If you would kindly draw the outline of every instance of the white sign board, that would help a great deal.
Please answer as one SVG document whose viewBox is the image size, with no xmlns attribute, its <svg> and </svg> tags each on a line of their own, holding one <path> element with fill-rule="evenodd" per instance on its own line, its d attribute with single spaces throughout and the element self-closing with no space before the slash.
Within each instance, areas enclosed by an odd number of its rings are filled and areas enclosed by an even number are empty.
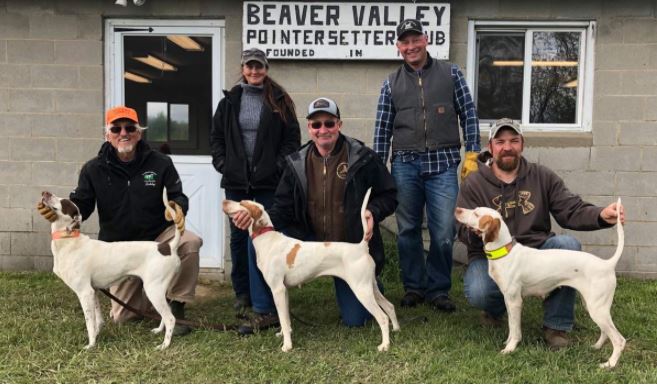
<svg viewBox="0 0 657 386">
<path fill-rule="evenodd" d="M 450 3 L 388 3 L 298 2 L 245 1 L 243 11 L 243 48 L 258 48 L 264 51 L 269 59 L 336 59 L 345 60 L 400 59 L 396 45 L 396 26 L 404 19 L 413 18 L 421 21 L 429 42 L 427 49 L 431 56 L 438 59 L 449 59 Z"/>
</svg>

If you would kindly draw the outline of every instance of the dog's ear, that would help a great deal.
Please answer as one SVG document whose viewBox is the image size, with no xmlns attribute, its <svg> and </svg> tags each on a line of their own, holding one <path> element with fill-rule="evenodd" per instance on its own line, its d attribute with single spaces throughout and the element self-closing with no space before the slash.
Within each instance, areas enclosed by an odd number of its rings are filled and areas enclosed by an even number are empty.
<svg viewBox="0 0 657 386">
<path fill-rule="evenodd" d="M 495 218 L 495 219 L 489 216 L 484 216 L 481 221 L 480 224 L 486 227 L 481 229 L 485 232 L 484 239 L 484 243 L 488 243 L 494 241 L 498 238 L 499 232 L 501 225 L 500 219 Z"/>
</svg>

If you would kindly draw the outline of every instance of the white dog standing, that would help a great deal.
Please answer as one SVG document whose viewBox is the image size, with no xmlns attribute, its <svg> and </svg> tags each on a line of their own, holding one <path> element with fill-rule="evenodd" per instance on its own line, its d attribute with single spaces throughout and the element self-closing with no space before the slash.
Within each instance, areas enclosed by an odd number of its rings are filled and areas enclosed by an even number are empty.
<svg viewBox="0 0 657 386">
<path fill-rule="evenodd" d="M 283 339 L 282 351 L 286 352 L 292 349 L 291 328 L 287 287 L 296 286 L 321 276 L 334 276 L 343 279 L 349 286 L 363 306 L 374 316 L 382 331 L 382 342 L 378 347 L 378 351 L 387 351 L 390 343 L 389 334 L 389 317 L 392 322 L 394 331 L 400 330 L 393 305 L 381 293 L 377 285 L 375 275 L 375 263 L 369 252 L 368 243 L 364 240 L 359 243 L 333 242 L 304 242 L 275 231 L 271 221 L 263 206 L 253 201 L 243 201 L 239 202 L 223 200 L 223 211 L 231 217 L 241 211 L 246 211 L 253 220 L 249 226 L 249 233 L 252 238 L 257 257 L 257 265 L 263 274 L 265 280 L 271 289 L 280 322 Z M 367 223 L 365 217 L 365 211 L 370 194 L 371 188 L 367 192 L 361 208 L 361 217 L 364 236 L 367 232 Z"/>
<path fill-rule="evenodd" d="M 616 277 L 615 268 L 624 248 L 624 234 L 622 222 L 617 223 L 618 245 L 615 253 L 610 259 L 604 260 L 586 252 L 554 249 L 550 250 L 539 250 L 515 243 L 499 212 L 486 206 L 473 209 L 456 208 L 455 215 L 458 221 L 481 233 L 486 254 L 489 259 L 489 274 L 503 293 L 509 321 L 509 335 L 502 353 L 513 352 L 521 339 L 521 319 L 522 297 L 531 295 L 543 297 L 559 286 L 569 286 L 579 291 L 591 317 L 601 330 L 600 337 L 593 347 L 599 350 L 609 337 L 613 346 L 612 356 L 601 367 L 612 368 L 616 365 L 626 342 L 614 325 L 610 311 L 616 286 Z M 616 207 L 620 216 L 621 204 L 619 199 Z"/>
<path fill-rule="evenodd" d="M 166 300 L 166 292 L 173 278 L 180 266 L 180 260 L 176 251 L 182 234 L 176 226 L 174 239 L 167 243 L 160 243 L 149 241 L 115 242 L 110 243 L 93 239 L 79 232 L 81 217 L 78 207 L 70 200 L 60 198 L 48 192 L 43 192 L 41 204 L 56 213 L 56 219 L 51 219 L 52 240 L 51 247 L 54 259 L 53 271 L 59 277 L 75 292 L 79 299 L 84 313 L 89 342 L 85 349 L 95 346 L 97 336 L 103 323 L 103 319 L 95 289 L 107 288 L 129 276 L 137 276 L 142 280 L 146 295 L 162 319 L 158 328 L 151 330 L 156 334 L 166 329 L 163 343 L 158 348 L 163 349 L 169 346 L 176 321 Z M 166 187 L 163 192 L 163 202 L 172 218 L 176 218 L 176 211 L 168 204 Z"/>
</svg>

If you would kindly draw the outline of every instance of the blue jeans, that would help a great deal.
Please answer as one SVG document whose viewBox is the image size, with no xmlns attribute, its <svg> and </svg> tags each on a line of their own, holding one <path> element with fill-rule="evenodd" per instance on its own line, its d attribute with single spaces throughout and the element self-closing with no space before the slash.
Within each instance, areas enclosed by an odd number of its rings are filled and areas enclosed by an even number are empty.
<svg viewBox="0 0 657 386">
<path fill-rule="evenodd" d="M 483 310 L 496 317 L 500 317 L 506 310 L 503 296 L 496 284 L 488 274 L 488 260 L 483 258 L 470 261 L 464 277 L 464 290 L 466 298 L 471 305 Z M 562 286 L 552 291 L 543 303 L 544 313 L 543 325 L 555 330 L 568 331 L 572 330 L 574 319 L 574 307 L 576 291 L 570 287 Z M 552 249 L 581 250 L 581 244 L 574 237 L 567 235 L 556 235 L 546 240 L 539 249 Z"/>
<path fill-rule="evenodd" d="M 340 310 L 341 319 L 344 324 L 349 327 L 360 327 L 373 317 L 358 300 L 346 282 L 341 279 L 334 277 L 334 284 L 337 303 Z M 276 310 L 271 291 L 258 268 L 257 267 L 255 250 L 249 255 L 249 259 L 251 276 L 251 297 L 253 310 L 258 313 L 274 313 Z M 381 283 L 377 280 L 380 289 L 383 291 Z M 251 243 L 250 248 L 254 248 Z M 254 274 L 254 270 L 258 273 Z"/>
<path fill-rule="evenodd" d="M 239 229 L 230 220 L 230 245 L 232 266 L 231 275 L 231 280 L 236 296 L 249 296 L 251 291 L 250 286 L 250 276 L 252 276 L 249 264 L 249 256 L 253 249 L 251 240 L 248 235 L 248 231 Z M 270 207 L 273 201 L 274 192 L 267 190 L 260 190 L 252 191 L 249 195 L 245 191 L 233 190 L 225 190 L 226 198 L 233 201 L 249 200 L 253 200 L 262 204 L 267 208 Z"/>
<path fill-rule="evenodd" d="M 403 284 L 406 292 L 415 292 L 430 301 L 441 295 L 447 295 L 451 287 L 451 281 L 453 242 L 455 234 L 454 221 L 454 212 L 458 190 L 457 166 L 453 166 L 439 174 L 421 175 L 421 163 L 419 158 L 404 163 L 398 156 L 392 161 L 391 173 L 396 181 L 398 206 L 396 210 L 396 216 L 398 228 L 398 252 Z M 425 263 L 422 235 L 423 210 L 426 204 L 427 223 L 430 236 L 430 248 Z"/>
</svg>

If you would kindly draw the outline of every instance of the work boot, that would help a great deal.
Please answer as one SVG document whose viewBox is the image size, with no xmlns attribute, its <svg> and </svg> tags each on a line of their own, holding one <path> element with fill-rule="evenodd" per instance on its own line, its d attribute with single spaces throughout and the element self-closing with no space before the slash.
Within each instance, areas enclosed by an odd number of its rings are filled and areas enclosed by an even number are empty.
<svg viewBox="0 0 657 386">
<path fill-rule="evenodd" d="M 237 318 L 242 319 L 246 317 L 247 311 L 251 304 L 250 296 L 247 294 L 242 294 L 237 296 L 233 307 L 236 313 Z"/>
<path fill-rule="evenodd" d="M 265 330 L 271 328 L 279 327 L 280 325 L 279 319 L 276 313 L 255 313 L 250 319 L 243 324 L 239 326 L 238 331 L 239 335 L 250 335 L 262 330 Z"/>
<path fill-rule="evenodd" d="M 548 327 L 543 327 L 544 331 L 544 338 L 549 348 L 553 350 L 558 350 L 567 347 L 569 344 L 569 340 L 565 331 L 557 330 L 552 329 Z"/>
<path fill-rule="evenodd" d="M 456 310 L 456 306 L 454 304 L 447 295 L 439 295 L 433 299 L 429 302 L 432 307 L 437 310 L 445 312 L 452 312 Z"/>
<path fill-rule="evenodd" d="M 176 301 L 171 301 L 170 304 L 171 310 L 174 316 L 178 320 L 185 320 L 185 303 Z M 193 329 L 189 326 L 176 323 L 176 324 L 173 330 L 173 336 L 183 336 L 189 334 Z"/>
<path fill-rule="evenodd" d="M 422 303 L 424 300 L 423 296 L 419 294 L 416 292 L 408 291 L 401 300 L 400 304 L 402 306 L 400 307 L 411 308 L 416 307 L 417 305 Z"/>
</svg>

